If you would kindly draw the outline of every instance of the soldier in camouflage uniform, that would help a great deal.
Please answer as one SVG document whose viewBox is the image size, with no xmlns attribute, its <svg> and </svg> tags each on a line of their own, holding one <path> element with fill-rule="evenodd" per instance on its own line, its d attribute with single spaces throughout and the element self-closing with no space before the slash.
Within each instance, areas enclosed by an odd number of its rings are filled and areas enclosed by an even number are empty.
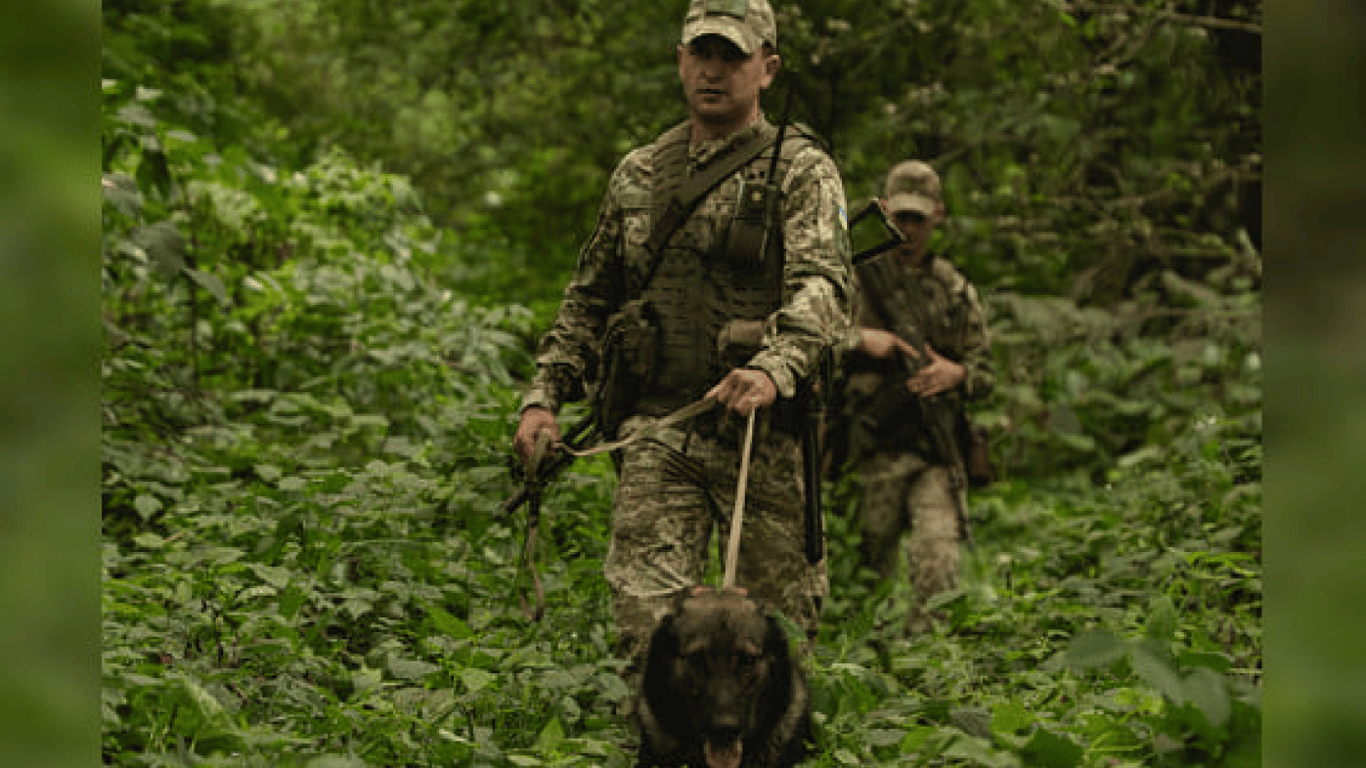
<svg viewBox="0 0 1366 768">
<path fill-rule="evenodd" d="M 926 249 L 931 232 L 946 217 L 938 175 L 928 164 L 912 160 L 895 165 L 887 177 L 884 196 L 879 200 L 907 242 L 881 257 L 874 273 L 861 267 L 855 278 L 861 295 L 856 309 L 857 351 L 846 358 L 846 398 L 853 410 L 868 406 L 882 387 L 904 387 L 918 398 L 949 398 L 955 414 L 961 412 L 962 401 L 986 397 L 994 382 L 987 326 L 974 286 L 945 259 Z M 957 587 L 960 542 L 967 534 L 966 480 L 960 451 L 949 457 L 924 420 L 923 410 L 912 408 L 893 416 L 879 413 L 873 432 L 856 430 L 850 445 L 858 464 L 864 562 L 885 578 L 895 573 L 903 533 L 909 528 L 910 575 L 916 602 L 909 622 L 914 633 L 930 629 L 932 615 L 923 606 L 930 596 Z M 904 339 L 887 330 L 899 323 L 880 314 L 879 308 L 898 313 L 900 323 L 909 323 L 926 345 L 927 361 Z M 896 356 L 907 355 L 925 365 L 908 377 L 908 366 Z"/>
<path fill-rule="evenodd" d="M 687 120 L 623 157 L 611 177 L 596 228 L 582 252 L 554 323 L 538 348 L 538 372 L 524 398 L 514 447 L 526 459 L 543 429 L 560 438 L 555 416 L 562 403 L 582 399 L 608 366 L 601 343 L 605 330 L 630 302 L 644 301 L 654 344 L 640 344 L 635 353 L 655 359 L 628 361 L 637 395 L 615 432 L 620 439 L 649 428 L 664 415 L 706 396 L 723 406 L 622 448 L 605 576 L 612 592 L 619 654 L 634 659 L 678 589 L 702 582 L 710 543 L 728 540 L 745 418 L 758 408 L 736 582 L 785 613 L 813 637 L 827 583 L 825 562 L 809 565 L 803 551 L 803 495 L 799 439 L 779 415 L 817 368 L 817 361 L 852 330 L 849 248 L 843 186 L 833 160 L 795 125 L 786 130 L 775 175 L 781 203 L 763 249 L 758 254 L 733 245 L 741 203 L 767 183 L 773 146 L 711 189 L 654 258 L 646 245 L 672 191 L 757 139 L 777 133 L 760 111 L 759 98 L 779 69 L 775 18 L 767 0 L 691 0 L 676 57 L 689 111 Z"/>
</svg>

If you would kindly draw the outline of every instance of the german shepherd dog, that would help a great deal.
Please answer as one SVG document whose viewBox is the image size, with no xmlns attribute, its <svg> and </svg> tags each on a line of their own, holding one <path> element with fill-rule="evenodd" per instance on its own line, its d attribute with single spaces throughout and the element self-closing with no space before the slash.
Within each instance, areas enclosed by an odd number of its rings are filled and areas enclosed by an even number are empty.
<svg viewBox="0 0 1366 768">
<path fill-rule="evenodd" d="M 702 586 L 680 594 L 671 612 L 664 616 L 649 639 L 637 707 L 641 738 L 637 768 L 678 768 L 790 768 L 806 757 L 811 734 L 808 691 L 802 667 L 791 657 L 787 636 L 780 624 L 740 590 L 720 592 Z"/>
</svg>

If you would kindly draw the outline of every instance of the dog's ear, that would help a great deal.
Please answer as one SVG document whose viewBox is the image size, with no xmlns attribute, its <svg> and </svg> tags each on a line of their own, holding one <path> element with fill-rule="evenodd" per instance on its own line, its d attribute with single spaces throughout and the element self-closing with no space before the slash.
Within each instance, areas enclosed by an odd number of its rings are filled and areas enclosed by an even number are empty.
<svg viewBox="0 0 1366 768">
<path fill-rule="evenodd" d="M 792 684 L 793 660 L 786 631 L 776 617 L 771 614 L 765 614 L 765 621 L 767 626 L 764 639 L 764 657 L 767 662 L 767 671 L 760 719 L 776 721 L 782 714 L 781 708 L 791 701 L 793 694 Z"/>
<path fill-rule="evenodd" d="M 648 643 L 642 678 L 642 689 L 645 696 L 651 699 L 652 706 L 656 697 L 668 698 L 668 692 L 672 687 L 672 661 L 680 654 L 680 641 L 674 625 L 676 617 L 671 613 L 663 616 L 652 633 Z"/>
<path fill-rule="evenodd" d="M 682 738 L 687 731 L 686 705 L 679 694 L 680 688 L 675 662 L 681 651 L 681 643 L 676 624 L 676 616 L 671 613 L 662 617 L 650 637 L 640 683 L 639 694 L 649 708 L 645 718 L 641 721 L 643 745 L 654 749 L 673 750 L 665 741 Z"/>
</svg>

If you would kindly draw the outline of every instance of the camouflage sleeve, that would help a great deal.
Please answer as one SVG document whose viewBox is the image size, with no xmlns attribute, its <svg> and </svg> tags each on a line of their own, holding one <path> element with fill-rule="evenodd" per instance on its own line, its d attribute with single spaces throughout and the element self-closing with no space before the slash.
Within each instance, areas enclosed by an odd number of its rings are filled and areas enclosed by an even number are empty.
<svg viewBox="0 0 1366 768">
<path fill-rule="evenodd" d="M 837 346 L 848 338 L 851 326 L 851 252 L 847 229 L 846 201 L 842 182 L 833 160 L 814 145 L 796 154 L 783 184 L 783 233 L 785 250 L 783 304 L 767 320 L 762 349 L 750 360 L 749 367 L 765 371 L 777 386 L 780 396 L 794 397 L 798 383 L 814 371 L 823 349 Z"/>
<path fill-rule="evenodd" d="M 989 329 L 984 311 L 975 288 L 971 283 L 967 283 L 961 294 L 962 299 L 965 303 L 965 320 L 962 332 L 963 365 L 965 369 L 965 378 L 962 384 L 964 398 L 971 400 L 981 399 L 989 395 L 994 387 L 994 368 L 990 346 Z"/>
<path fill-rule="evenodd" d="M 563 300 L 551 328 L 541 339 L 536 359 L 538 370 L 522 400 L 521 407 L 541 406 L 557 412 L 563 403 L 582 399 L 585 395 L 585 374 L 597 366 L 598 342 L 608 317 L 616 310 L 617 294 L 616 270 L 623 231 L 623 210 L 620 203 L 622 190 L 631 184 L 637 164 L 638 153 L 633 153 L 624 158 L 613 173 L 599 213 L 595 230 L 579 254 L 575 273 L 565 290 Z"/>
</svg>

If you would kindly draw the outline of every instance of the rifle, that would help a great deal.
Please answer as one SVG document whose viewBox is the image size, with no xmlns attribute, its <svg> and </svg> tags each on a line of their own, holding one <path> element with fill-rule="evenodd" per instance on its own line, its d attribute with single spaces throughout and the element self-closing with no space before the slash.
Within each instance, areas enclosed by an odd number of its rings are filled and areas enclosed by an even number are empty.
<svg viewBox="0 0 1366 768">
<path fill-rule="evenodd" d="M 809 564 L 816 565 L 824 556 L 824 531 L 822 510 L 821 443 L 821 423 L 824 415 L 825 393 L 816 386 L 818 379 L 829 381 L 833 357 L 827 349 L 812 375 L 803 383 L 794 401 L 799 427 L 803 465 L 804 497 L 804 553 Z M 770 236 L 780 214 L 780 182 L 776 177 L 783 140 L 790 121 L 792 101 L 797 86 L 794 80 L 786 94 L 782 120 L 779 126 L 766 179 L 763 233 L 758 253 L 767 254 Z M 782 260 L 773 258 L 769 273 L 775 295 L 782 295 Z"/>
<path fill-rule="evenodd" d="M 513 456 L 512 463 L 514 474 L 522 483 L 522 487 L 500 505 L 503 516 L 509 515 L 528 502 L 533 502 L 532 513 L 538 513 L 540 499 L 546 486 L 575 459 L 574 455 L 566 451 L 558 451 L 547 457 L 543 457 L 536 467 L 525 467 Z M 590 414 L 571 426 L 562 438 L 562 443 L 575 450 L 581 450 L 593 439 L 594 417 Z"/>
<path fill-rule="evenodd" d="M 888 235 L 888 239 L 879 244 L 855 253 L 852 258 L 852 263 L 855 267 L 868 260 L 904 243 L 905 239 L 899 229 L 895 227 L 887 213 L 877 198 L 872 198 L 850 221 L 848 227 L 851 233 L 854 227 L 870 215 L 876 213 L 884 229 Z"/>
</svg>

